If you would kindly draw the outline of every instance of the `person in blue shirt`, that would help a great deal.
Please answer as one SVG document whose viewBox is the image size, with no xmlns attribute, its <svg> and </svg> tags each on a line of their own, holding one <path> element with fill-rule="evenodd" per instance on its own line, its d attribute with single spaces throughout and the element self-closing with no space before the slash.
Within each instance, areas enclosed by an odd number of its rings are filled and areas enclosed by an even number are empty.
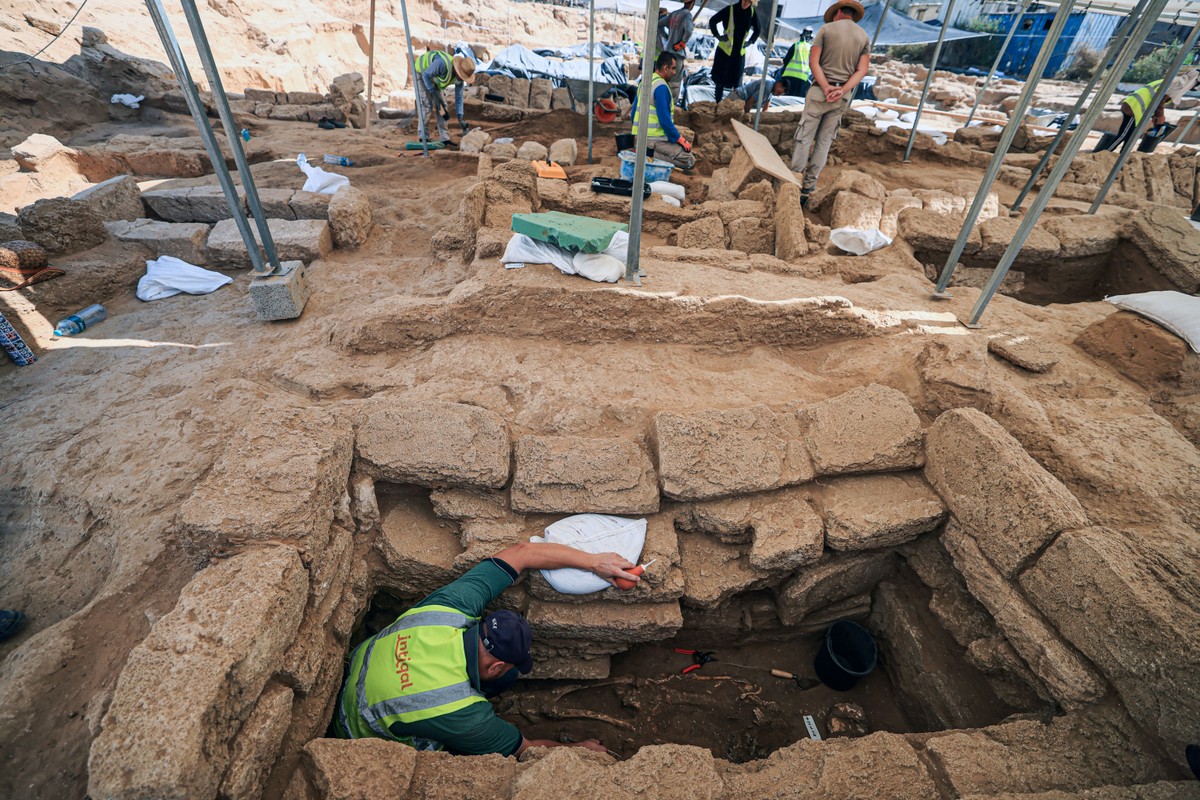
<svg viewBox="0 0 1200 800">
<path fill-rule="evenodd" d="M 692 144 L 676 129 L 672 118 L 673 98 L 669 83 L 676 73 L 677 63 L 675 56 L 669 52 L 661 52 L 655 62 L 655 71 L 651 76 L 653 102 L 650 106 L 648 125 L 648 145 L 653 147 L 656 159 L 666 161 L 682 169 L 689 170 L 695 165 L 695 156 L 692 151 Z M 638 107 L 638 101 L 641 95 L 640 91 L 635 97 L 631 114 L 633 134 L 637 134 L 641 118 Z"/>
</svg>

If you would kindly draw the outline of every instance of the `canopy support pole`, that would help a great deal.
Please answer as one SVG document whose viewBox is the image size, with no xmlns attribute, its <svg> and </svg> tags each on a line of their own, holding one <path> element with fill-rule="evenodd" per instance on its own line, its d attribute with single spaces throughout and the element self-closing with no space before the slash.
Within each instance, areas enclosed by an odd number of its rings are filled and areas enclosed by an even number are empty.
<svg viewBox="0 0 1200 800">
<path fill-rule="evenodd" d="M 1084 136 L 1074 136 L 1067 140 L 1063 153 L 1049 174 L 1045 184 L 1033 202 L 976 302 L 965 325 L 969 327 L 979 327 L 979 320 L 1020 251 L 1076 155 L 1084 143 Z M 1090 105 L 1079 127 L 1089 131 L 1099 117 L 1125 71 L 1165 7 L 1168 0 L 1151 0 L 1147 13 L 1137 21 L 1129 40 L 1101 85 L 1094 102 Z"/>
<path fill-rule="evenodd" d="M 369 40 L 368 45 L 368 72 L 366 90 L 366 98 L 367 110 L 364 130 L 370 130 L 373 107 L 374 48 L 375 42 L 376 0 L 370 0 Z"/>
<path fill-rule="evenodd" d="M 888 12 L 890 8 L 892 0 L 886 0 L 882 9 L 881 16 L 871 40 L 871 49 L 873 50 L 880 35 Z"/>
<path fill-rule="evenodd" d="M 754 124 L 754 130 L 758 132 L 764 99 L 766 83 L 775 34 L 778 0 L 772 0 L 771 9 L 771 16 L 768 31 L 762 76 L 759 88 Z"/>
<path fill-rule="evenodd" d="M 594 70 L 595 32 L 595 0 L 589 0 L 589 51 L 588 56 L 589 70 L 588 93 L 588 138 L 587 163 L 591 164 L 593 160 L 593 142 L 594 134 L 593 129 L 595 112 L 594 107 L 595 103 Z"/>
<path fill-rule="evenodd" d="M 912 125 L 903 160 L 905 164 L 909 162 L 917 133 L 919 123 L 928 95 L 935 70 L 936 70 L 945 35 L 954 6 L 956 0 L 948 0 L 943 24 L 940 28 L 939 34 L 928 72 Z"/>
<path fill-rule="evenodd" d="M 629 230 L 629 240 L 627 253 L 625 279 L 634 285 L 640 286 L 640 244 L 642 229 L 646 153 L 650 104 L 654 103 L 652 90 L 657 37 L 656 31 L 659 5 L 659 0 L 648 0 L 645 35 L 643 46 L 643 63 L 637 103 L 639 118 L 637 128 Z"/>
<path fill-rule="evenodd" d="M 423 157 L 430 157 L 422 98 L 421 76 L 417 73 L 415 56 L 412 45 L 411 33 L 407 12 L 406 0 L 401 0 L 402 20 L 405 32 L 406 45 L 409 61 L 410 74 L 414 89 L 414 95 L 419 134 L 419 140 L 423 146 Z M 431 108 L 436 115 L 437 111 L 431 101 Z"/>
<path fill-rule="evenodd" d="M 1135 143 L 1140 139 L 1152 120 L 1155 110 L 1163 100 L 1172 82 L 1180 70 L 1184 61 L 1200 36 L 1200 21 L 1193 28 L 1184 44 L 1179 50 L 1171 66 L 1162 79 L 1162 83 L 1154 94 L 1140 122 L 1122 148 L 1121 152 L 1088 212 L 1090 214 L 1095 214 L 1103 202 L 1108 192 L 1133 151 Z"/>
<path fill-rule="evenodd" d="M 1138 4 L 1117 29 L 1102 60 L 1098 64 L 1089 81 L 1068 116 L 1066 123 L 1060 129 L 1026 182 L 1010 209 L 1014 212 L 1018 211 L 1029 193 L 1068 133 L 1070 124 L 1081 112 L 1091 93 L 1100 80 L 1106 69 L 1119 55 L 1130 33 L 1133 23 L 1144 10 L 1150 0 L 1139 0 Z M 1086 137 L 1088 132 L 1082 130 L 1077 126 L 1076 133 Z"/>
<path fill-rule="evenodd" d="M 1035 90 L 1069 18 L 1075 0 L 1063 0 L 1054 17 L 1053 22 L 995 150 L 979 186 L 978 190 L 936 285 L 935 297 L 947 297 L 946 289 L 984 205 L 988 194 L 1001 168 L 1004 159 L 1023 121 L 1026 112 L 1032 101 Z"/>
<path fill-rule="evenodd" d="M 1184 144 L 1187 135 L 1200 117 L 1200 110 L 1195 114 L 1194 114 L 1186 125 L 1173 141 L 1174 144 Z"/>
<path fill-rule="evenodd" d="M 983 85 L 978 94 L 964 126 L 962 127 L 970 127 L 981 101 L 989 86 L 997 70 L 1018 27 L 1029 7 L 1031 0 L 1023 0 L 1021 7 L 990 69 Z"/>
</svg>

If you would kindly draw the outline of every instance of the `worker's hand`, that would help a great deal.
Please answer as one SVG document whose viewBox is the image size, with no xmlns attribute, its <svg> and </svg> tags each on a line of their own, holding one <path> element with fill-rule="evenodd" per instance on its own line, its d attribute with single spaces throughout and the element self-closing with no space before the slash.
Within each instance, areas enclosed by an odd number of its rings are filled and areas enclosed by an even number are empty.
<svg viewBox="0 0 1200 800">
<path fill-rule="evenodd" d="M 681 134 L 677 142 L 684 150 L 684 151 L 689 153 L 692 152 L 692 144 Z"/>
<path fill-rule="evenodd" d="M 577 743 L 577 746 L 598 752 L 607 753 L 607 749 L 598 739 L 588 739 Z"/>
<path fill-rule="evenodd" d="M 826 102 L 833 103 L 838 102 L 842 97 L 845 91 L 840 87 L 835 87 L 831 86 L 824 90 Z"/>
<path fill-rule="evenodd" d="M 677 43 L 672 48 L 676 51 L 682 51 L 686 48 L 686 43 L 681 41 Z"/>
<path fill-rule="evenodd" d="M 618 554 L 613 552 L 594 554 L 589 570 L 594 574 L 606 580 L 613 586 L 615 578 L 623 578 L 635 582 L 640 580 L 639 576 L 626 572 L 627 569 L 631 569 L 636 565 Z"/>
</svg>

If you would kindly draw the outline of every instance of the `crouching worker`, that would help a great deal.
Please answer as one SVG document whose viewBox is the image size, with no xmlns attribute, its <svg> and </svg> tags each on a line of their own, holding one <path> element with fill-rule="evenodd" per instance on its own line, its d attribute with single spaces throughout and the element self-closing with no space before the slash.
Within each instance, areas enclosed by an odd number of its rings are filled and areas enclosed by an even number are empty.
<svg viewBox="0 0 1200 800">
<path fill-rule="evenodd" d="M 669 52 L 659 53 L 655 63 L 655 71 L 652 76 L 651 95 L 652 102 L 648 104 L 648 146 L 654 148 L 655 159 L 669 162 L 682 169 L 691 169 L 697 160 L 692 152 L 692 145 L 675 127 L 672 116 L 673 100 L 669 83 L 676 73 L 677 63 L 674 55 Z M 641 119 L 642 110 L 637 106 L 641 96 L 640 90 L 634 100 L 631 116 L 633 122 L 632 133 L 637 135 Z"/>
<path fill-rule="evenodd" d="M 768 109 L 772 97 L 779 97 L 787 95 L 800 96 L 798 82 L 785 76 L 777 80 L 766 77 L 745 84 L 734 92 L 738 97 L 744 101 L 743 109 L 746 114 L 750 112 L 758 98 L 761 85 L 765 79 L 767 85 L 763 93 L 763 110 Z"/>
<path fill-rule="evenodd" d="M 516 581 L 523 569 L 585 569 L 610 582 L 619 577 L 638 580 L 625 570 L 635 565 L 615 553 L 592 554 L 554 543 L 522 543 L 506 549 L 479 564 L 458 579 L 425 598 L 381 632 L 363 642 L 353 652 L 335 716 L 335 730 L 341 738 L 384 738 L 422 749 L 446 750 L 457 755 L 487 754 L 518 755 L 530 747 L 581 746 L 604 753 L 604 745 L 594 739 L 567 746 L 552 740 L 526 739 L 515 726 L 498 718 L 487 698 L 504 690 L 532 669 L 530 625 L 521 615 L 505 609 L 483 616 L 485 607 Z"/>
</svg>

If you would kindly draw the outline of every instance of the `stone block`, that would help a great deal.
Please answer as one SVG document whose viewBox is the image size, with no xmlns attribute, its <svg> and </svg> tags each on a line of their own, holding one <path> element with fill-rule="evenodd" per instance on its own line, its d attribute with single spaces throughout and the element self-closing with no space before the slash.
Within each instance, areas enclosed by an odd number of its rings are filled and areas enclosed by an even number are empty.
<svg viewBox="0 0 1200 800">
<path fill-rule="evenodd" d="M 910 541 L 923 533 L 933 530 L 945 520 L 948 510 L 935 492 L 916 474 L 841 478 L 829 481 L 823 489 L 819 506 L 825 521 L 825 540 L 833 550 L 852 551 L 892 547 Z"/>
<path fill-rule="evenodd" d="M 512 785 L 512 800 L 560 800 L 564 798 L 605 797 L 614 800 L 626 800 L 627 794 L 617 792 L 613 780 L 617 771 L 609 768 L 614 761 L 611 756 L 586 750 L 582 748 L 547 748 L 542 755 L 530 764 L 525 765 L 517 775 Z M 714 800 L 710 795 L 705 800 Z"/>
<path fill-rule="evenodd" d="M 303 749 L 302 766 L 320 800 L 364 800 L 369 797 L 408 796 L 408 791 L 418 759 L 418 751 L 402 743 L 372 738 L 349 740 L 319 738 L 308 743 Z"/>
<path fill-rule="evenodd" d="M 713 609 L 732 596 L 745 591 L 765 587 L 770 580 L 770 573 L 750 566 L 744 548 L 725 544 L 714 538 L 706 535 L 681 533 L 678 537 L 679 550 L 685 577 L 683 601 L 686 605 L 703 609 Z"/>
<path fill-rule="evenodd" d="M 879 229 L 888 237 L 894 239 L 899 235 L 898 219 L 901 212 L 909 208 L 922 208 L 922 203 L 918 198 L 911 196 L 890 196 L 884 200 Z"/>
<path fill-rule="evenodd" d="M 1039 226 L 1059 241 L 1060 247 L 1059 254 L 1060 258 L 1071 258 L 1107 255 L 1115 249 L 1120 238 L 1121 222 L 1119 217 L 1105 214 L 1077 214 L 1079 215 L 1060 216 L 1039 220 Z"/>
<path fill-rule="evenodd" d="M 328 208 L 333 196 L 326 194 L 301 191 L 295 191 L 289 200 L 289 206 L 295 219 L 315 219 L 324 220 L 328 218 Z"/>
<path fill-rule="evenodd" d="M 731 250 L 747 253 L 774 253 L 775 245 L 775 231 L 769 216 L 758 218 L 741 218 L 733 220 L 728 224 L 729 246 Z"/>
<path fill-rule="evenodd" d="M 202 223 L 174 223 L 143 219 L 139 219 L 131 222 L 119 221 L 106 223 L 106 227 L 111 235 L 123 242 L 136 244 L 149 248 L 156 256 L 169 255 L 195 265 L 207 264 L 207 252 L 206 243 L 211 227 Z"/>
<path fill-rule="evenodd" d="M 556 603 L 534 600 L 530 604 L 526 615 L 536 639 L 579 639 L 593 641 L 632 643 L 670 639 L 682 626 L 683 622 L 678 603 L 642 603 L 634 604 L 605 601 L 594 601 L 586 604 Z"/>
<path fill-rule="evenodd" d="M 760 505 L 752 512 L 753 543 L 748 554 L 751 567 L 776 573 L 789 572 L 798 567 L 815 562 L 820 558 L 824 547 L 825 533 L 823 521 L 799 492 L 785 490 L 774 494 L 771 499 Z"/>
<path fill-rule="evenodd" d="M 32 242 L 18 239 L 3 242 L 0 246 L 0 268 L 15 270 L 32 270 L 45 268 L 48 264 L 48 255 L 45 248 Z"/>
<path fill-rule="evenodd" d="M 170 222 L 202 222 L 211 224 L 232 217 L 227 201 L 220 187 L 213 186 L 152 189 L 142 193 L 143 202 L 157 217 Z M 241 208 L 246 210 L 244 189 L 237 187 Z"/>
<path fill-rule="evenodd" d="M 797 413 L 805 428 L 805 438 L 816 475 L 831 475 L 855 473 L 906 470 L 920 467 L 924 462 L 920 421 L 906 397 L 896 390 L 875 383 L 799 409 Z"/>
<path fill-rule="evenodd" d="M 232 743 L 228 768 L 221 781 L 218 796 L 219 800 L 234 800 L 240 798 L 261 796 L 271 768 L 279 754 L 279 746 L 291 719 L 293 692 L 291 688 L 277 683 L 269 683 Z"/>
<path fill-rule="evenodd" d="M 963 408 L 943 413 L 928 431 L 926 476 L 954 515 L 1005 577 L 1011 577 L 1058 532 L 1086 527 L 1088 520 L 1078 500 L 1052 475 L 1031 458 L 1018 442 L 991 418 L 975 409 Z"/>
<path fill-rule="evenodd" d="M 950 252 L 962 228 L 962 221 L 946 214 L 939 213 L 926 207 L 905 209 L 899 213 L 897 227 L 899 236 L 907 242 L 917 253 L 938 254 L 946 254 Z M 977 226 L 969 235 L 963 254 L 970 255 L 978 251 L 982 243 Z"/>
<path fill-rule="evenodd" d="M 942 534 L 941 539 L 972 595 L 986 608 L 1008 640 L 1032 670 L 1046 685 L 1058 702 L 1080 704 L 1098 700 L 1108 688 L 1095 670 L 1068 645 L 1011 583 L 1007 581 L 986 557 L 977 542 L 952 521 Z"/>
<path fill-rule="evenodd" d="M 457 521 L 470 520 L 501 520 L 510 516 L 508 500 L 503 493 L 481 490 L 452 487 L 434 488 L 430 495 L 430 499 L 434 513 L 440 518 Z"/>
<path fill-rule="evenodd" d="M 513 509 L 523 512 L 628 514 L 657 513 L 659 503 L 656 475 L 647 454 L 633 441 L 618 438 L 552 437 L 526 436 L 517 440 L 514 450 L 515 462 L 511 499 Z"/>
<path fill-rule="evenodd" d="M 578 158 L 578 145 L 575 139 L 565 138 L 567 139 L 560 139 L 552 143 L 549 149 L 549 160 L 564 166 L 574 165 Z"/>
<path fill-rule="evenodd" d="M 730 192 L 735 195 L 748 185 L 769 178 L 767 174 L 758 168 L 744 147 L 734 148 L 732 158 L 728 165 L 726 184 Z"/>
<path fill-rule="evenodd" d="M 1150 264 L 1180 290 L 1186 293 L 1194 294 L 1200 291 L 1200 231 L 1179 210 L 1164 206 L 1151 206 L 1133 215 L 1124 231 L 1124 237 L 1139 250 Z"/>
<path fill-rule="evenodd" d="M 612 797 L 642 797 L 646 800 L 668 800 L 685 797 L 707 800 L 719 800 L 723 795 L 724 784 L 713 755 L 708 749 L 691 745 L 667 744 L 644 746 L 618 768 L 610 769 L 616 790 Z M 642 779 L 649 775 L 655 776 L 651 783 Z"/>
<path fill-rule="evenodd" d="M 831 214 L 831 227 L 835 229 L 842 228 L 850 228 L 860 230 L 880 229 L 883 206 L 883 200 L 863 196 L 853 192 L 844 191 L 835 196 Z"/>
<path fill-rule="evenodd" d="M 1091 355 L 1108 363 L 1127 378 L 1147 387 L 1155 386 L 1163 382 L 1178 383 L 1185 372 L 1188 360 L 1196 358 L 1184 339 L 1131 311 L 1118 311 L 1088 326 L 1075 340 L 1075 344 Z"/>
<path fill-rule="evenodd" d="M 300 316 L 311 294 L 311 288 L 308 282 L 306 268 L 301 261 L 286 261 L 281 264 L 280 273 L 267 276 L 255 275 L 251 280 L 248 290 L 259 320 L 266 321 L 293 319 Z"/>
<path fill-rule="evenodd" d="M 456 527 L 437 518 L 428 507 L 428 503 L 415 492 L 393 495 L 384 495 L 381 499 L 380 534 L 376 542 L 376 548 L 382 556 L 386 568 L 376 577 L 380 586 L 392 589 L 403 596 L 422 597 L 449 583 L 473 564 L 465 565 L 460 572 L 454 565 L 464 551 Z"/>
<path fill-rule="evenodd" d="M 135 220 L 144 216 L 144 212 L 140 189 L 131 175 L 119 175 L 97 184 L 76 194 L 72 199 L 87 204 L 103 221 Z"/>
<path fill-rule="evenodd" d="M 573 681 L 592 680 L 603 680 L 609 678 L 611 667 L 611 656 L 581 657 L 546 655 L 540 654 L 535 641 L 532 651 L 533 661 L 533 669 L 529 676 L 532 680 L 569 680 Z"/>
<path fill-rule="evenodd" d="M 1031 372 L 1042 373 L 1049 371 L 1060 359 L 1058 351 L 1045 341 L 1029 334 L 998 333 L 988 337 L 988 351 L 1014 365 Z"/>
<path fill-rule="evenodd" d="M 98 246 L 108 239 L 108 233 L 100 217 L 87 202 L 58 197 L 39 200 L 21 209 L 16 221 L 24 234 L 24 238 L 41 246 L 52 255 L 72 254 Z"/>
<path fill-rule="evenodd" d="M 373 218 L 370 202 L 365 192 L 351 186 L 342 186 L 332 197 L 328 205 L 328 220 L 333 243 L 336 247 L 344 249 L 356 249 L 365 243 L 373 226 Z"/>
<path fill-rule="evenodd" d="M 331 98 L 335 103 L 340 100 L 348 103 L 365 91 L 365 82 L 361 73 L 353 72 L 334 77 L 329 87 Z"/>
<path fill-rule="evenodd" d="M 730 189 L 728 184 L 729 172 L 727 166 L 714 170 L 709 182 L 708 191 L 705 199 L 718 202 L 725 202 L 735 200 L 736 196 Z"/>
<path fill-rule="evenodd" d="M 244 94 L 246 99 L 256 101 L 254 102 L 276 103 L 276 92 L 272 90 L 248 87 L 244 89 Z"/>
<path fill-rule="evenodd" d="M 236 431 L 210 470 L 182 506 L 180 514 L 179 540 L 191 554 L 201 557 L 251 543 L 287 541 L 305 549 L 323 544 L 328 536 L 336 504 L 345 490 L 351 465 L 353 434 L 350 426 L 334 415 L 315 409 L 276 409 L 273 414 Z"/>
<path fill-rule="evenodd" d="M 506 95 L 506 100 L 507 104 L 520 108 L 529 108 L 532 83 L 530 79 L 516 78 L 512 78 L 510 86 Z"/>
<path fill-rule="evenodd" d="M 295 191 L 289 189 L 267 188 L 255 188 L 258 196 L 264 219 L 296 219 L 295 211 L 289 203 Z"/>
<path fill-rule="evenodd" d="M 295 637 L 307 592 L 307 574 L 297 552 L 288 546 L 253 549 L 200 571 L 184 588 L 174 609 L 155 623 L 146 639 L 132 650 L 121 672 L 99 736 L 92 742 L 88 762 L 88 793 L 94 797 L 133 798 L 190 798 L 215 796 L 230 758 L 229 743 L 248 716 L 279 659 Z"/>
<path fill-rule="evenodd" d="M 675 498 L 687 500 L 705 499 L 776 488 L 810 480 L 814 473 L 800 436 L 797 420 L 790 414 L 777 414 L 764 405 L 739 409 L 714 409 L 688 414 L 661 412 L 654 418 L 654 434 L 663 493 Z"/>
<path fill-rule="evenodd" d="M 824 186 L 819 186 L 813 193 L 809 206 L 814 212 L 820 212 L 832 201 L 836 201 L 837 196 L 845 192 L 876 200 L 883 202 L 887 195 L 887 191 L 883 184 L 868 174 L 856 170 L 846 169 L 841 171 L 835 179 Z"/>
<path fill-rule="evenodd" d="M 681 530 L 717 536 L 725 544 L 750 544 L 753 539 L 752 517 L 754 508 L 751 498 L 745 495 L 686 504 L 681 507 L 676 518 L 676 524 Z"/>
<path fill-rule="evenodd" d="M 775 206 L 775 254 L 778 259 L 794 263 L 808 254 L 808 244 L 805 237 L 804 214 L 800 204 L 800 187 L 790 183 L 783 183 L 780 187 Z"/>
<path fill-rule="evenodd" d="M 568 109 L 575 110 L 575 106 L 570 91 L 565 87 L 561 87 L 552 89 L 551 102 L 551 109 Z"/>
<path fill-rule="evenodd" d="M 986 263 L 998 263 L 1015 235 L 1022 221 L 1017 218 L 996 217 L 979 223 L 979 231 L 981 238 L 981 248 L 973 255 L 978 261 Z M 1019 258 L 1023 264 L 1046 262 L 1058 256 L 1060 249 L 1059 241 L 1046 230 L 1035 226 L 1021 248 Z"/>
<path fill-rule="evenodd" d="M 726 249 L 726 239 L 725 228 L 719 216 L 705 216 L 695 221 L 685 223 L 679 227 L 676 233 L 676 245 L 681 248 L 694 249 Z"/>
<path fill-rule="evenodd" d="M 546 161 L 548 153 L 548 148 L 539 142 L 530 140 L 521 144 L 517 151 L 516 158 L 520 160 L 529 161 Z"/>
<path fill-rule="evenodd" d="M 323 220 L 306 219 L 300 220 L 285 220 L 269 219 L 267 223 L 280 261 L 298 261 L 308 263 L 326 257 L 334 248 L 329 224 Z M 209 236 L 207 247 L 210 261 L 217 265 L 233 268 L 250 266 L 249 255 L 236 222 L 231 219 L 223 219 L 215 224 Z M 260 242 L 257 226 L 251 223 L 251 229 L 256 242 Z"/>
<path fill-rule="evenodd" d="M 971 407 L 986 411 L 991 404 L 992 384 L 988 371 L 987 340 L 984 336 L 969 334 L 964 335 L 931 337 L 917 360 L 925 402 L 925 409 L 934 416 L 952 408 Z"/>
<path fill-rule="evenodd" d="M 479 154 L 483 152 L 483 148 L 491 141 L 491 135 L 479 128 L 475 128 L 462 137 L 459 147 L 459 151 L 463 153 L 474 154 Z"/>
<path fill-rule="evenodd" d="M 286 93 L 286 103 L 294 105 L 315 105 L 325 103 L 325 95 L 317 92 L 305 91 L 290 91 Z"/>
<path fill-rule="evenodd" d="M 828 554 L 815 563 L 797 570 L 796 575 L 774 590 L 780 618 L 786 625 L 795 625 L 814 612 L 845 599 L 871 592 L 877 584 L 895 570 L 897 559 L 892 551 L 846 554 Z"/>
<path fill-rule="evenodd" d="M 528 106 L 533 109 L 546 110 L 550 110 L 552 102 L 553 83 L 550 79 L 544 78 L 536 78 L 531 81 Z"/>
<path fill-rule="evenodd" d="M 356 453 L 360 469 L 381 479 L 401 483 L 499 488 L 506 484 L 509 476 L 510 448 L 509 434 L 504 419 L 489 410 L 463 404 L 427 401 L 401 403 L 377 394 L 365 407 L 357 430 Z"/>
</svg>

